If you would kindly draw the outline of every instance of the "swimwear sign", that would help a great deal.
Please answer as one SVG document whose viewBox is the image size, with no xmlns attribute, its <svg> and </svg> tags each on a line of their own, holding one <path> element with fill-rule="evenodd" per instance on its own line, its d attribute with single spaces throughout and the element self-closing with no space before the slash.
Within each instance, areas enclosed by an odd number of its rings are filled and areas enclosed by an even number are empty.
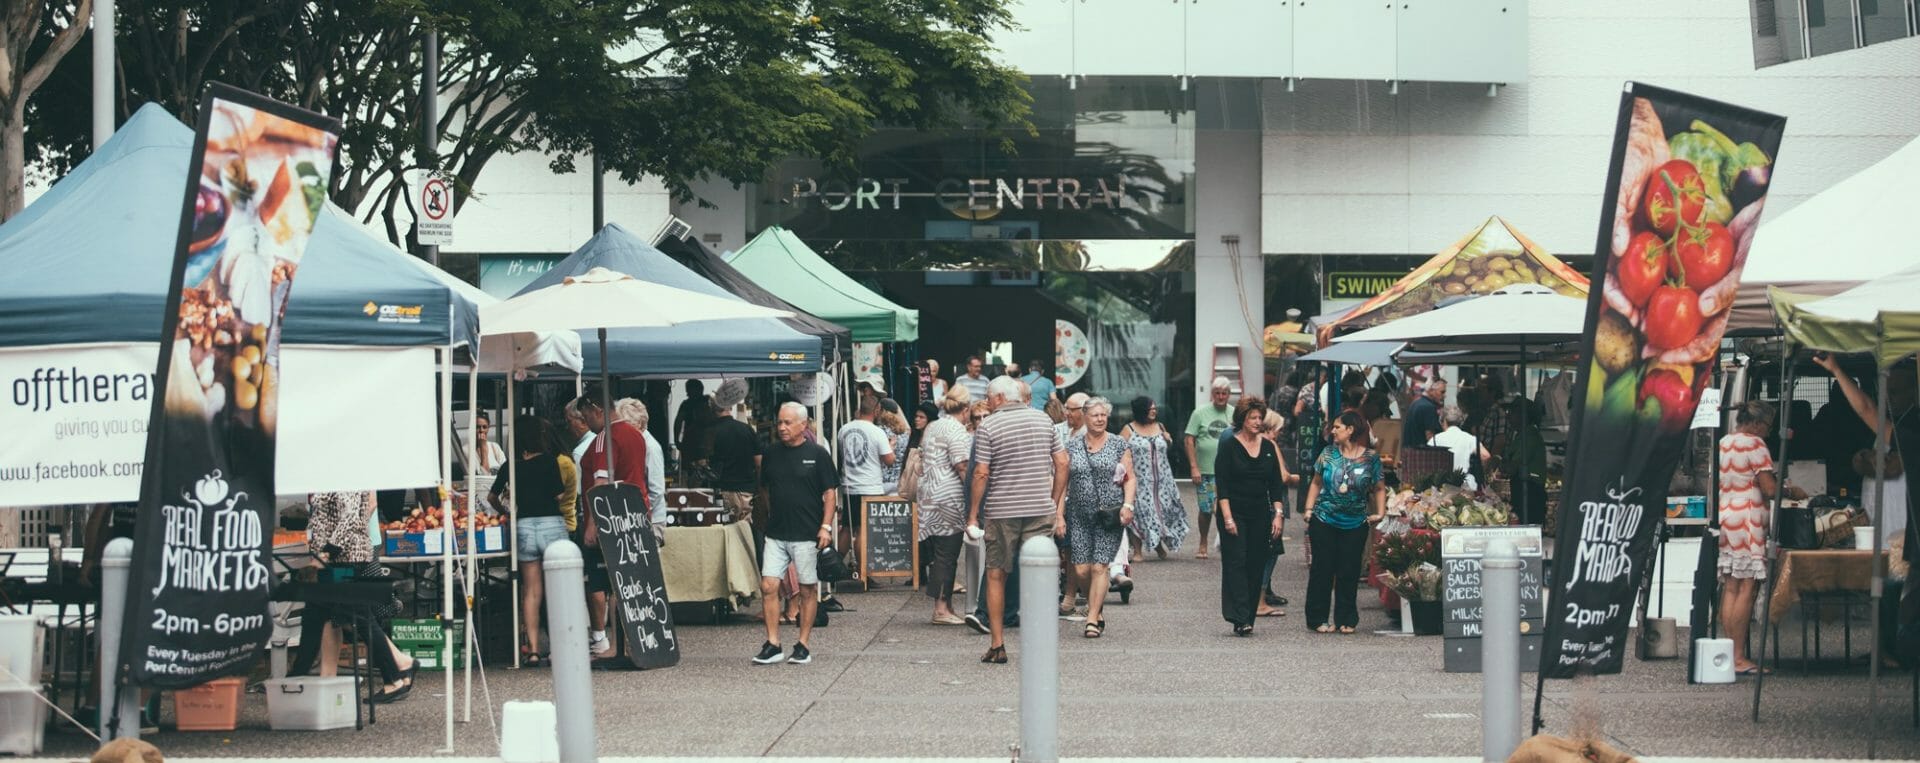
<svg viewBox="0 0 1920 763">
<path fill-rule="evenodd" d="M 1385 292 L 1407 274 L 1403 272 L 1332 272 L 1326 274 L 1323 280 L 1324 299 L 1365 299 L 1374 297 Z"/>
</svg>

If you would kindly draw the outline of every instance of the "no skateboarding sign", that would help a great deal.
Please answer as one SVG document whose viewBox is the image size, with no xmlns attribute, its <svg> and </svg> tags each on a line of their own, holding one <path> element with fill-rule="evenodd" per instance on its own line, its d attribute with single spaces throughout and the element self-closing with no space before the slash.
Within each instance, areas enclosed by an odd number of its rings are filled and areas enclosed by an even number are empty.
<svg viewBox="0 0 1920 763">
<path fill-rule="evenodd" d="M 453 232 L 454 188 L 451 175 L 443 172 L 424 170 L 412 170 L 407 173 L 407 183 L 410 203 L 415 216 L 417 243 L 428 246 L 449 246 L 454 243 Z"/>
</svg>

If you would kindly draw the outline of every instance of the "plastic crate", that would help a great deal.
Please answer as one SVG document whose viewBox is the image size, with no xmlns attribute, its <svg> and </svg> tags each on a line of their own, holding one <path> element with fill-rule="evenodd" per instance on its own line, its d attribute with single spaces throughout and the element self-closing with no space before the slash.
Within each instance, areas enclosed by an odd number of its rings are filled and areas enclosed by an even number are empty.
<svg viewBox="0 0 1920 763">
<path fill-rule="evenodd" d="M 352 727 L 355 723 L 356 703 L 354 679 L 350 676 L 306 677 L 267 680 L 265 684 L 270 728 L 274 730 L 326 730 Z"/>
<path fill-rule="evenodd" d="M 20 756 L 35 755 L 41 751 L 48 717 L 48 706 L 38 695 L 36 686 L 16 685 L 0 686 L 0 754 Z"/>
<path fill-rule="evenodd" d="M 0 685 L 39 685 L 42 679 L 45 629 L 42 624 L 42 616 L 23 614 L 0 614 L 0 669 L 6 670 L 6 675 L 0 677 Z"/>
<path fill-rule="evenodd" d="M 245 679 L 231 677 L 214 680 L 189 689 L 174 692 L 176 727 L 182 731 L 230 731 L 237 728 L 240 707 L 245 687 Z"/>
</svg>

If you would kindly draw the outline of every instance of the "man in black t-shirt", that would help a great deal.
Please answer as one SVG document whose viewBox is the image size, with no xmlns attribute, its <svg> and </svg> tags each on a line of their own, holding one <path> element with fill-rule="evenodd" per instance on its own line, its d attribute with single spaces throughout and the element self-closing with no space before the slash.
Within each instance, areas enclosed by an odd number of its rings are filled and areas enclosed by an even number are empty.
<svg viewBox="0 0 1920 763">
<path fill-rule="evenodd" d="M 781 406 L 776 429 L 778 440 L 762 457 L 762 480 L 767 488 L 770 503 L 761 573 L 762 607 L 767 639 L 754 661 L 760 665 L 784 661 L 794 664 L 810 663 L 809 638 L 818 602 L 818 552 L 831 544 L 838 476 L 831 455 L 821 446 L 804 438 L 811 425 L 806 407 L 790 402 Z M 791 563 L 799 583 L 798 641 L 790 655 L 781 651 L 779 629 L 781 604 L 779 597 L 780 583 Z"/>
<path fill-rule="evenodd" d="M 750 426 L 728 415 L 719 414 L 711 430 L 710 464 L 715 475 L 715 487 L 719 492 L 723 505 L 737 522 L 750 520 L 756 532 L 764 533 L 766 518 L 755 514 L 754 497 L 759 481 L 759 470 L 762 456 L 759 438 Z"/>
</svg>

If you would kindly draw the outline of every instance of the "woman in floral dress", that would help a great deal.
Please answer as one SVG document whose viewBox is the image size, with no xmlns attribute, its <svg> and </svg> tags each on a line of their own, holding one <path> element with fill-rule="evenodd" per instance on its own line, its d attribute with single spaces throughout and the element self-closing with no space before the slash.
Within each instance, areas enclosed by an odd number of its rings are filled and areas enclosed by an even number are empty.
<svg viewBox="0 0 1920 763">
<path fill-rule="evenodd" d="M 1055 488 L 1055 537 L 1068 539 L 1072 585 L 1063 593 L 1061 612 L 1072 612 L 1078 585 L 1085 585 L 1088 605 L 1083 637 L 1098 638 L 1105 632 L 1104 601 L 1108 592 L 1111 561 L 1119 554 L 1124 527 L 1134 521 L 1135 482 L 1129 444 L 1107 433 L 1106 425 L 1112 406 L 1105 398 L 1089 398 L 1083 410 L 1088 427 L 1085 436 L 1068 440 L 1068 480 Z"/>
<path fill-rule="evenodd" d="M 1736 413 L 1736 430 L 1722 438 L 1718 445 L 1719 489 L 1718 571 L 1722 587 L 1720 612 L 1722 627 L 1732 641 L 1736 672 L 1749 675 L 1759 670 L 1759 665 L 1747 659 L 1747 644 L 1756 594 L 1768 571 L 1765 553 L 1771 500 L 1779 488 L 1773 469 L 1774 465 L 1763 435 L 1773 428 L 1774 411 L 1766 402 L 1750 401 Z M 1804 492 L 1789 486 L 1790 494 L 1805 498 Z"/>
<path fill-rule="evenodd" d="M 1161 559 L 1178 550 L 1190 527 L 1169 458 L 1172 446 L 1171 435 L 1159 419 L 1159 406 L 1150 398 L 1142 395 L 1131 402 L 1134 419 L 1120 434 L 1128 443 L 1133 455 L 1134 472 L 1138 481 L 1136 515 L 1130 534 L 1133 542 L 1132 561 L 1139 561 L 1144 549 L 1153 549 Z"/>
</svg>

